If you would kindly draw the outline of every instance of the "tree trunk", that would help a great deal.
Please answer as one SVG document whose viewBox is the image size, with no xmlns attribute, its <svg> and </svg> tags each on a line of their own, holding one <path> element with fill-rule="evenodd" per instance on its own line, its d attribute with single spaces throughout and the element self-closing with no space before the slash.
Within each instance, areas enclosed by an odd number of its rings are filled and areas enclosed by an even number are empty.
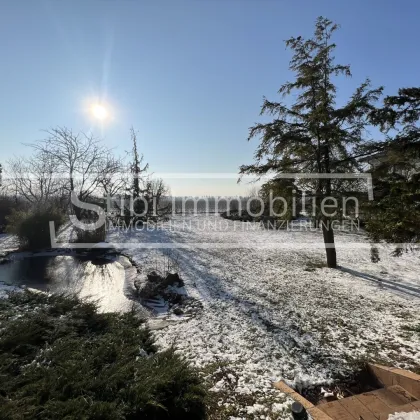
<svg viewBox="0 0 420 420">
<path fill-rule="evenodd" d="M 322 228 L 327 260 L 327 267 L 332 268 L 336 268 L 337 264 L 336 251 L 334 237 L 334 233 L 331 221 L 328 217 L 323 214 L 322 217 Z M 330 172 L 330 151 L 329 147 L 328 142 L 324 146 L 324 159 L 325 171 L 328 175 Z M 326 197 L 331 197 L 331 178 L 325 178 L 325 187 Z"/>
<path fill-rule="evenodd" d="M 326 219 L 322 221 L 322 228 L 324 241 L 326 252 L 327 263 L 327 267 L 332 268 L 336 268 L 337 264 L 336 251 L 334 239 L 334 232 L 330 220 Z"/>
</svg>

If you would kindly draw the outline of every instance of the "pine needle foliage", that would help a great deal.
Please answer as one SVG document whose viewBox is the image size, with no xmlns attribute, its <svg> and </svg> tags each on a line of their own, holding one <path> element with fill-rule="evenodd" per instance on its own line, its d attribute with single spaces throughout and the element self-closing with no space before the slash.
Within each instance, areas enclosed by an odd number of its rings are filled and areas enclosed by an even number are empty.
<svg viewBox="0 0 420 420">
<path fill-rule="evenodd" d="M 278 92 L 283 98 L 283 102 L 274 102 L 264 98 L 261 114 L 270 116 L 273 121 L 266 123 L 258 123 L 250 128 L 249 140 L 257 136 L 260 141 L 255 153 L 255 163 L 240 167 L 240 173 L 261 175 L 270 174 L 274 176 L 284 173 L 312 173 L 327 174 L 355 172 L 360 169 L 357 159 L 357 146 L 366 141 L 368 137 L 366 127 L 371 124 L 370 114 L 375 110 L 375 104 L 382 92 L 382 88 L 372 89 L 368 79 L 361 84 L 343 106 L 338 106 L 336 101 L 337 91 L 336 81 L 339 76 L 351 77 L 350 66 L 335 63 L 334 51 L 337 45 L 331 40 L 339 26 L 326 18 L 320 16 L 316 22 L 313 38 L 305 39 L 301 36 L 289 38 L 286 42 L 286 47 L 291 49 L 293 53 L 289 68 L 295 75 L 294 81 L 283 83 Z M 326 176 L 308 183 L 315 194 L 317 201 L 318 215 L 321 202 L 326 197 L 342 195 L 343 182 Z M 333 231 L 328 219 L 319 214 L 319 219 L 322 223 L 328 266 L 333 268 L 337 265 Z"/>
<path fill-rule="evenodd" d="M 9 298 L 0 300 L 0 419 L 140 419 L 205 419 L 204 400 L 206 393 L 198 376 L 189 365 L 172 351 L 157 352 L 149 331 L 144 326 L 144 322 L 133 312 L 123 314 L 111 313 L 98 313 L 96 305 L 71 296 L 52 296 L 27 292 L 12 293 Z"/>
</svg>

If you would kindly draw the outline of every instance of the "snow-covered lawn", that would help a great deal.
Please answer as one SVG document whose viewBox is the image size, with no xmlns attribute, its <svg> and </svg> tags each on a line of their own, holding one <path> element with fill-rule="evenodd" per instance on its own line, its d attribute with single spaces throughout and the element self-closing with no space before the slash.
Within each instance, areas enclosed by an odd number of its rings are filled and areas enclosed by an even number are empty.
<svg viewBox="0 0 420 420">
<path fill-rule="evenodd" d="M 0 234 L 0 254 L 2 254 L 10 252 L 16 250 L 18 247 L 18 242 L 17 238 L 11 235 L 7 234 Z"/>
<path fill-rule="evenodd" d="M 284 395 L 272 388 L 272 381 L 283 379 L 297 387 L 327 382 L 339 374 L 351 371 L 354 363 L 366 358 L 418 371 L 420 363 L 420 332 L 413 331 L 420 326 L 420 254 L 408 253 L 398 257 L 391 257 L 392 247 L 379 246 L 380 262 L 375 264 L 370 261 L 370 245 L 361 234 L 336 233 L 339 269 L 324 268 L 325 254 L 321 232 L 303 231 L 299 232 L 263 230 L 256 224 L 229 221 L 217 216 L 176 217 L 162 228 L 126 233 L 112 233 L 108 240 L 119 244 L 138 264 L 143 276 L 157 268 L 163 269 L 169 263 L 176 266 L 185 283 L 186 293 L 202 302 L 203 306 L 194 316 L 167 323 L 167 327 L 153 331 L 159 344 L 165 347 L 172 345 L 202 371 L 213 388 L 215 406 L 219 407 L 216 419 L 266 419 L 289 418 L 289 402 Z M 1 237 L 4 247 L 13 247 L 11 238 Z"/>
<path fill-rule="evenodd" d="M 226 419 L 230 414 L 245 418 L 287 418 L 285 398 L 272 388 L 272 380 L 285 379 L 294 386 L 321 383 L 350 370 L 354 362 L 364 358 L 371 358 L 405 368 L 418 368 L 420 360 L 420 335 L 409 330 L 420 323 L 420 255 L 409 253 L 398 258 L 390 256 L 392 247 L 379 246 L 381 261 L 375 265 L 370 259 L 370 247 L 362 235 L 343 233 L 336 234 L 340 269 L 333 270 L 322 267 L 325 257 L 321 233 L 315 232 L 267 231 L 254 225 L 230 221 L 214 216 L 175 218 L 163 229 L 156 231 L 145 230 L 129 234 L 112 234 L 110 240 L 129 243 L 125 252 L 132 255 L 145 273 L 171 258 L 178 265 L 189 295 L 202 300 L 204 307 L 202 311 L 187 321 L 177 322 L 155 332 L 159 343 L 165 347 L 173 345 L 195 365 L 207 373 L 215 391 L 220 391 L 220 404 L 225 405 Z M 141 244 L 167 243 L 173 249 L 144 249 Z"/>
</svg>

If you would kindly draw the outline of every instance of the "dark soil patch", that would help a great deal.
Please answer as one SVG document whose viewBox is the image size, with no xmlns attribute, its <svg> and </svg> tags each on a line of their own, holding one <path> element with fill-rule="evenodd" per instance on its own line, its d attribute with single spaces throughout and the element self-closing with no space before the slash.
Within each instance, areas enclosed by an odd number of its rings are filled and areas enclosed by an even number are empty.
<svg viewBox="0 0 420 420">
<path fill-rule="evenodd" d="M 381 388 L 380 384 L 374 375 L 370 371 L 366 365 L 360 367 L 351 374 L 345 377 L 338 378 L 329 384 L 322 384 L 302 389 L 301 394 L 304 397 L 315 405 L 321 402 L 338 400 L 337 397 L 344 398 Z M 321 389 L 333 394 L 333 396 L 324 397 L 324 394 Z"/>
</svg>

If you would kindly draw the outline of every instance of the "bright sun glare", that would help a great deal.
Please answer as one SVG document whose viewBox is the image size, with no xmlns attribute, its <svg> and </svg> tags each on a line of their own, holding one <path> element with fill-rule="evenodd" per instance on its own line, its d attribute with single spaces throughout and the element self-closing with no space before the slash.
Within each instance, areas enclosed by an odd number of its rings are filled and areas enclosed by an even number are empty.
<svg viewBox="0 0 420 420">
<path fill-rule="evenodd" d="M 102 121 L 106 120 L 108 116 L 109 116 L 108 111 L 103 105 L 99 104 L 94 104 L 91 109 L 93 117 L 98 120 Z"/>
</svg>

